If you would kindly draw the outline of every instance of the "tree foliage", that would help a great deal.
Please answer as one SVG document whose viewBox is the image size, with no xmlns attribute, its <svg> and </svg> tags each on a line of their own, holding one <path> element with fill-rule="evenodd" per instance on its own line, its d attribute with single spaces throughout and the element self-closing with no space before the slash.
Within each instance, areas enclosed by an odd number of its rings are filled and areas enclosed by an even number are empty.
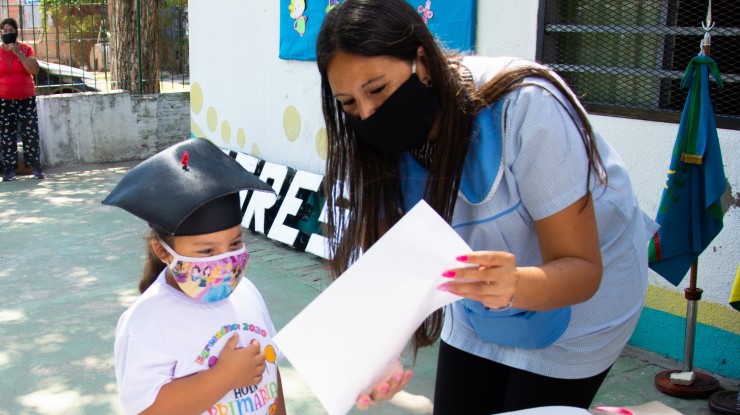
<svg viewBox="0 0 740 415">
<path fill-rule="evenodd" d="M 54 21 L 56 26 L 62 30 L 71 34 L 78 33 L 94 33 L 100 31 L 104 18 L 103 13 L 86 13 L 83 9 L 84 6 L 95 5 L 101 6 L 106 3 L 106 0 L 87 0 L 83 2 L 82 0 L 40 0 L 40 12 L 42 20 L 42 27 L 45 34 L 48 30 L 48 23 L 50 19 Z"/>
</svg>

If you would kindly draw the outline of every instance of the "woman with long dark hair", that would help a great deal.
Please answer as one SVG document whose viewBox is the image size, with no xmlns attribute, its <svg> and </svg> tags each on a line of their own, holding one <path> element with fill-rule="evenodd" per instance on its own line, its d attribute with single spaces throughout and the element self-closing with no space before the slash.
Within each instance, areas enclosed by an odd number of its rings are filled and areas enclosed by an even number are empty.
<svg viewBox="0 0 740 415">
<path fill-rule="evenodd" d="M 328 155 L 325 175 L 332 274 L 337 277 L 423 197 L 475 250 L 458 256 L 459 265 L 442 273 L 449 281 L 438 288 L 465 298 L 430 316 L 413 336 L 414 350 L 432 344 L 441 337 L 434 402 L 434 414 L 487 414 L 548 405 L 588 407 L 613 362 L 617 359 L 637 323 L 647 283 L 646 243 L 652 223 L 639 209 L 625 167 L 613 149 L 592 129 L 587 114 L 565 83 L 550 69 L 532 62 L 507 58 L 461 57 L 443 52 L 417 12 L 403 0 L 345 0 L 327 15 L 317 39 L 317 61 L 322 83 L 322 103 L 328 138 Z M 395 389 L 379 398 L 390 398 Z"/>
</svg>

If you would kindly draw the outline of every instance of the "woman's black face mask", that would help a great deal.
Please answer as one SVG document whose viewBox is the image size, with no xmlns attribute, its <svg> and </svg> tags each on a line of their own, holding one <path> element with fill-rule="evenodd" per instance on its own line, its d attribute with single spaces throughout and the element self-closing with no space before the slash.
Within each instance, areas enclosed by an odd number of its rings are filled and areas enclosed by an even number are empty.
<svg viewBox="0 0 740 415">
<path fill-rule="evenodd" d="M 14 33 L 9 33 L 3 34 L 1 35 L 3 43 L 6 44 L 11 44 L 16 42 L 17 36 L 17 32 L 12 32 Z"/>
<path fill-rule="evenodd" d="M 427 140 L 435 119 L 437 106 L 437 100 L 431 88 L 424 85 L 416 73 L 412 73 L 411 77 L 406 81 L 383 102 L 372 115 L 364 120 L 345 114 L 346 124 L 354 131 L 355 135 L 371 146 L 380 150 L 393 153 L 399 153 L 421 147 Z"/>
</svg>

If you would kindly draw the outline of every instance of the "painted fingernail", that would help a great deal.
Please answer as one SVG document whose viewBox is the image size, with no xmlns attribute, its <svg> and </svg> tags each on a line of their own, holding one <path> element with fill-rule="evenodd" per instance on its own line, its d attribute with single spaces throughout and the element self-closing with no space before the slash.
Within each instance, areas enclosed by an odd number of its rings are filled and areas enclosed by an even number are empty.
<svg viewBox="0 0 740 415">
<path fill-rule="evenodd" d="M 442 273 L 442 276 L 445 277 L 450 278 L 454 278 L 456 274 L 455 273 L 454 271 L 446 271 Z"/>
<path fill-rule="evenodd" d="M 436 287 L 437 289 L 438 290 L 446 292 L 450 292 L 451 291 L 449 285 L 446 284 L 442 284 Z"/>
<path fill-rule="evenodd" d="M 405 374 L 405 378 L 408 380 L 409 379 L 413 376 L 413 372 L 410 371 Z"/>
<path fill-rule="evenodd" d="M 367 398 L 362 398 L 360 402 L 363 404 L 369 404 L 370 400 Z"/>
<path fill-rule="evenodd" d="M 468 256 L 466 255 L 463 255 L 456 257 L 456 260 L 462 262 L 466 262 L 468 260 Z"/>
<path fill-rule="evenodd" d="M 400 376 L 395 376 L 395 380 L 398 382 L 400 382 L 402 379 L 402 377 Z"/>
<path fill-rule="evenodd" d="M 389 389 L 389 387 L 384 385 L 384 386 L 381 387 L 380 390 L 382 393 L 386 393 Z"/>
</svg>

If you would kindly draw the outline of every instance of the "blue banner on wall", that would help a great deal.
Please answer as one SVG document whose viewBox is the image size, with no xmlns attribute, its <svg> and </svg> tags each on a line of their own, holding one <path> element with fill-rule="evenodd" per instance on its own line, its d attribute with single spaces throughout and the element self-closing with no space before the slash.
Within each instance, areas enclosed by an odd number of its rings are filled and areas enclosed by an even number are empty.
<svg viewBox="0 0 740 415">
<path fill-rule="evenodd" d="M 310 61 L 316 59 L 316 41 L 318 33 L 326 13 L 342 0 L 280 0 L 280 39 L 279 58 L 289 60 L 297 60 Z M 445 49 L 463 52 L 473 51 L 475 44 L 476 18 L 476 0 L 405 0 L 415 8 Z"/>
</svg>

